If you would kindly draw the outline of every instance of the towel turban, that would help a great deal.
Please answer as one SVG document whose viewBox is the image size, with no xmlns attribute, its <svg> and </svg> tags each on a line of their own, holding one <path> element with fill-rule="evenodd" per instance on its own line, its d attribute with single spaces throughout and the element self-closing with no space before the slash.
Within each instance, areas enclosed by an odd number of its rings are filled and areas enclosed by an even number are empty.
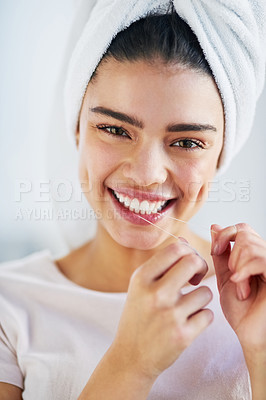
<svg viewBox="0 0 266 400">
<path fill-rule="evenodd" d="M 233 157 L 237 154 L 250 134 L 254 117 L 256 102 L 264 86 L 265 72 L 266 35 L 265 20 L 266 0 L 173 0 L 174 8 L 181 18 L 185 20 L 197 37 L 212 71 L 223 102 L 225 117 L 225 125 L 224 144 L 217 173 L 222 173 L 228 166 Z M 92 75 L 114 37 L 132 23 L 150 13 L 165 13 L 169 5 L 169 0 L 92 0 L 87 21 L 80 37 L 73 52 L 68 68 L 64 94 L 65 98 L 65 108 L 66 124 L 69 137 L 75 144 L 75 134 L 81 106 L 86 89 Z"/>
</svg>

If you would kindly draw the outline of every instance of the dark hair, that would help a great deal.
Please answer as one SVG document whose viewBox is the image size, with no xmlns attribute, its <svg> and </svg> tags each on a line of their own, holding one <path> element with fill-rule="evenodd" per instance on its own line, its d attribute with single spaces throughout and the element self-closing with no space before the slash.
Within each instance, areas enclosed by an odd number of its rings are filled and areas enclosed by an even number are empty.
<svg viewBox="0 0 266 400">
<path fill-rule="evenodd" d="M 120 62 L 127 61 L 135 61 L 142 60 L 151 63 L 159 59 L 163 64 L 177 64 L 211 76 L 213 75 L 211 70 L 196 36 L 187 23 L 183 20 L 179 16 L 172 7 L 170 13 L 161 15 L 149 15 L 133 23 L 126 29 L 118 33 L 109 46 L 101 61 L 107 61 L 110 57 Z M 91 79 L 97 74 L 96 70 Z"/>
</svg>

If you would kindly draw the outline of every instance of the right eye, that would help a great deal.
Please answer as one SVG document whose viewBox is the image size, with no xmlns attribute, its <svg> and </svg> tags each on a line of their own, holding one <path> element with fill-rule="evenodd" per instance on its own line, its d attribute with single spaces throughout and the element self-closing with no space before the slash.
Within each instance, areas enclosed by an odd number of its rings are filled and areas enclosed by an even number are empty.
<svg viewBox="0 0 266 400">
<path fill-rule="evenodd" d="M 130 138 L 127 132 L 121 127 L 105 125 L 98 125 L 97 128 L 107 133 L 108 135 L 121 137 L 126 138 Z"/>
</svg>

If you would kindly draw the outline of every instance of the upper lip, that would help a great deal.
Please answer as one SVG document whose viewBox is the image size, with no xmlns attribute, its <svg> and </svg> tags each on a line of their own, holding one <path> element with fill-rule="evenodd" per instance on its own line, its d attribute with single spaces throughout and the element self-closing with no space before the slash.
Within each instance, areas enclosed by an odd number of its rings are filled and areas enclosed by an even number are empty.
<svg viewBox="0 0 266 400">
<path fill-rule="evenodd" d="M 173 199 L 174 197 L 165 196 L 161 196 L 155 193 L 148 192 L 144 192 L 134 188 L 109 188 L 112 190 L 116 192 L 125 196 L 127 196 L 131 199 L 136 198 L 142 201 L 144 200 L 153 201 L 167 201 Z"/>
</svg>

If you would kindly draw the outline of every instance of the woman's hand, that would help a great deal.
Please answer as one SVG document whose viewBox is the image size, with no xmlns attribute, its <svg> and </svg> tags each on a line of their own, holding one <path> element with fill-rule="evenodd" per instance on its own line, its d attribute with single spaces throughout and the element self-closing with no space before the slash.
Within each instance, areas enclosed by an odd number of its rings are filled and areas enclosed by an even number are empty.
<svg viewBox="0 0 266 400">
<path fill-rule="evenodd" d="M 218 287 L 220 293 L 221 305 L 226 318 L 236 333 L 244 350 L 255 352 L 264 352 L 266 355 L 266 243 L 251 227 L 246 224 L 238 224 L 223 229 L 218 225 L 212 225 L 212 254 L 217 277 Z M 231 250 L 230 242 L 235 242 Z"/>
<path fill-rule="evenodd" d="M 212 254 L 217 277 L 218 288 L 220 293 L 221 305 L 226 318 L 236 333 L 242 346 L 250 376 L 253 400 L 265 400 L 266 386 L 266 243 L 252 228 L 245 224 L 239 224 L 222 229 L 219 225 L 212 225 Z M 235 242 L 232 250 L 230 242 Z"/>
<path fill-rule="evenodd" d="M 161 372 L 168 368 L 191 343 L 213 320 L 213 313 L 207 309 L 202 309 L 212 300 L 212 293 L 208 287 L 200 287 L 185 295 L 181 295 L 181 288 L 189 282 L 195 285 L 199 283 L 207 271 L 207 264 L 182 238 L 177 242 L 171 244 L 159 252 L 134 272 L 130 281 L 127 299 L 120 321 L 116 337 L 110 349 L 113 353 L 119 354 L 119 361 L 124 363 L 125 368 L 133 368 L 141 374 L 151 380 L 155 380 Z"/>
<path fill-rule="evenodd" d="M 264 400 L 266 391 L 266 243 L 251 227 L 246 224 L 238 224 L 223 229 L 218 225 L 212 225 L 212 254 L 217 277 L 218 288 L 220 293 L 220 299 L 222 308 L 226 318 L 236 333 L 242 346 L 250 376 L 252 389 L 252 400 Z M 230 242 L 235 242 L 232 250 Z"/>
</svg>

